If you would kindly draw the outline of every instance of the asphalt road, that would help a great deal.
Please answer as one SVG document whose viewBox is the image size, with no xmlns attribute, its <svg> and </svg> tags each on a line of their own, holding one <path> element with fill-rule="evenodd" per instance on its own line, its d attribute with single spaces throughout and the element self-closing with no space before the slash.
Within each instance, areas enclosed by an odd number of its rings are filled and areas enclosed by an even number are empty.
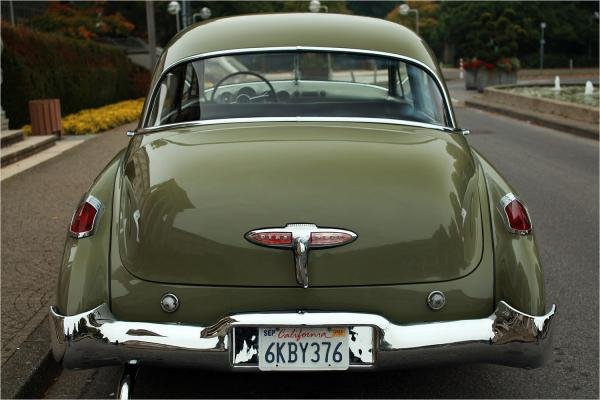
<svg viewBox="0 0 600 400">
<path fill-rule="evenodd" d="M 377 397 L 570 398 L 598 398 L 598 238 L 598 142 L 581 138 L 473 109 L 457 108 L 458 122 L 473 131 L 469 139 L 473 146 L 492 162 L 517 189 L 530 208 L 544 268 L 548 303 L 557 303 L 558 307 L 552 356 L 546 366 L 535 371 L 490 365 L 465 365 L 380 373 L 312 373 L 228 374 L 191 370 L 148 368 L 141 369 L 134 392 L 136 397 L 180 397 Z M 101 398 L 114 397 L 121 368 L 105 368 L 91 371 L 64 371 L 47 393 L 47 397 L 74 398 Z M 465 96 L 457 91 L 455 98 Z"/>
</svg>

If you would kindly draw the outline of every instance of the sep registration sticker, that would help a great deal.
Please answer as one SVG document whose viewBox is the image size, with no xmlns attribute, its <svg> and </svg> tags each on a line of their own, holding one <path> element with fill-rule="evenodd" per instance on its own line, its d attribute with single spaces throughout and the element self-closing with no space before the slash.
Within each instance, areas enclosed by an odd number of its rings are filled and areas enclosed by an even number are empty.
<svg viewBox="0 0 600 400">
<path fill-rule="evenodd" d="M 316 328 L 310 327 L 270 328 L 259 328 L 259 370 L 344 370 L 349 368 L 349 336 L 347 327 Z"/>
</svg>

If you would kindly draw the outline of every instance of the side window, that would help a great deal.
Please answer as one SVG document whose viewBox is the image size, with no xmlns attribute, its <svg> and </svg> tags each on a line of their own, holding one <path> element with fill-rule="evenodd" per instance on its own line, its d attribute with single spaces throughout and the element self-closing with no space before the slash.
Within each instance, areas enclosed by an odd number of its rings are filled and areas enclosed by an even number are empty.
<svg viewBox="0 0 600 400">
<path fill-rule="evenodd" d="M 183 84 L 182 103 L 185 104 L 191 101 L 197 101 L 199 92 L 198 87 L 198 82 L 196 74 L 193 67 L 193 63 L 189 63 L 186 68 L 184 86 Z"/>
<path fill-rule="evenodd" d="M 188 64 L 177 67 L 167 74 L 160 85 L 158 95 L 154 102 L 154 106 L 150 115 L 150 126 L 156 126 L 166 124 L 196 120 L 199 116 L 199 95 L 200 91 L 198 83 L 198 77 L 195 71 L 193 63 Z"/>
<path fill-rule="evenodd" d="M 424 80 L 424 85 L 426 89 L 426 94 L 429 99 L 425 102 L 426 106 L 425 107 L 427 114 L 431 116 L 434 120 L 443 121 L 445 120 L 444 103 L 439 91 L 438 87 L 434 81 L 427 75 L 427 79 Z"/>
<path fill-rule="evenodd" d="M 156 126 L 164 124 L 170 113 L 175 109 L 178 102 L 178 92 L 180 77 L 180 68 L 176 68 L 170 72 L 162 79 L 157 96 L 154 100 L 154 104 L 150 116 L 150 126 Z"/>
<path fill-rule="evenodd" d="M 444 104 L 440 91 L 433 79 L 422 69 L 411 65 L 407 65 L 407 73 L 409 78 L 410 86 L 414 88 L 413 92 L 415 115 L 418 121 L 426 122 L 445 121 Z"/>
<path fill-rule="evenodd" d="M 399 96 L 408 102 L 413 104 L 413 99 L 411 87 L 408 74 L 407 69 L 406 63 L 402 62 L 399 62 L 397 73 L 398 87 L 397 91 Z"/>
</svg>

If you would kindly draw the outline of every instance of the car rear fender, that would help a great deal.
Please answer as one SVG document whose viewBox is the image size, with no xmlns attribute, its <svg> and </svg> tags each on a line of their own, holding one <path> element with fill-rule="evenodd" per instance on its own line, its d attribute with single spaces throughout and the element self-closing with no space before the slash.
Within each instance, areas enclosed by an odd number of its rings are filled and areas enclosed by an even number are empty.
<svg viewBox="0 0 600 400">
<path fill-rule="evenodd" d="M 98 199 L 102 205 L 93 236 L 76 239 L 69 232 L 65 245 L 57 288 L 57 307 L 60 312 L 66 315 L 74 315 L 91 309 L 100 304 L 109 302 L 109 256 L 113 198 L 115 180 L 119 166 L 124 156 L 124 151 L 120 151 L 108 164 L 95 180 L 82 198 L 82 201 L 91 195 Z"/>
<path fill-rule="evenodd" d="M 483 156 L 473 151 L 484 172 L 489 199 L 489 207 L 491 218 L 494 248 L 495 280 L 495 303 L 503 300 L 522 312 L 532 315 L 542 315 L 545 311 L 544 284 L 543 274 L 534 234 L 521 235 L 512 233 L 507 230 L 498 207 L 501 198 L 512 191 L 518 198 L 518 194 L 490 164 Z"/>
</svg>

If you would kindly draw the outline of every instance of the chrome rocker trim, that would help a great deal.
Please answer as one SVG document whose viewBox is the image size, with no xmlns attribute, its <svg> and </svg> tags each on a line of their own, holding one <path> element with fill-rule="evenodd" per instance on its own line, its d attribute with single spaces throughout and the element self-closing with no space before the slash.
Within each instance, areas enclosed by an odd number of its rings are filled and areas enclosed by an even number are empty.
<svg viewBox="0 0 600 400">
<path fill-rule="evenodd" d="M 396 325 L 379 315 L 358 313 L 331 312 L 270 313 L 239 314 L 224 318 L 209 327 L 176 324 L 117 321 L 105 303 L 86 313 L 70 316 L 59 315 L 55 307 L 51 307 L 49 320 L 53 355 L 65 368 L 89 368 L 110 365 L 130 364 L 198 367 L 226 370 L 232 369 L 258 370 L 254 367 L 238 367 L 233 365 L 230 352 L 232 327 L 249 326 L 368 326 L 375 327 L 374 364 L 351 366 L 349 368 L 372 369 L 414 367 L 434 364 L 478 362 L 499 364 L 527 368 L 542 366 L 551 343 L 551 323 L 555 314 L 555 306 L 544 316 L 533 316 L 522 313 L 502 301 L 489 318 L 403 325 Z"/>
</svg>

